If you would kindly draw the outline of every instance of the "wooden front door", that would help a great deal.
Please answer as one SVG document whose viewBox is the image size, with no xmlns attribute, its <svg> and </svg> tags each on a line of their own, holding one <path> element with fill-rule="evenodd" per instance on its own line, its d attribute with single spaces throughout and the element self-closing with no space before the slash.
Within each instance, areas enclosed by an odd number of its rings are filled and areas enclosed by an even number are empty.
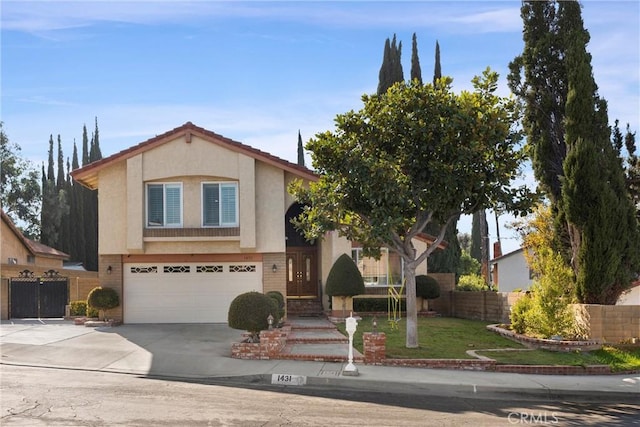
<svg viewBox="0 0 640 427">
<path fill-rule="evenodd" d="M 286 262 L 287 268 L 287 297 L 300 298 L 318 298 L 317 262 L 317 251 L 315 247 L 305 247 L 301 248 L 289 247 L 286 254 L 287 258 Z"/>
</svg>

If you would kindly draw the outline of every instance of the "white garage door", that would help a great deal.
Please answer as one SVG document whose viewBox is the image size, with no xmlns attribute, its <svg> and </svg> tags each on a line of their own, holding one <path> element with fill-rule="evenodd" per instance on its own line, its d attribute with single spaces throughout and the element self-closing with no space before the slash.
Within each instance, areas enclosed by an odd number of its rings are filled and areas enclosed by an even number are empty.
<svg viewBox="0 0 640 427">
<path fill-rule="evenodd" d="M 239 262 L 218 263 L 140 263 L 124 265 L 123 304 L 125 323 L 227 323 L 229 303 L 238 295 L 250 291 L 262 291 L 262 264 L 258 262 L 247 263 Z"/>
</svg>

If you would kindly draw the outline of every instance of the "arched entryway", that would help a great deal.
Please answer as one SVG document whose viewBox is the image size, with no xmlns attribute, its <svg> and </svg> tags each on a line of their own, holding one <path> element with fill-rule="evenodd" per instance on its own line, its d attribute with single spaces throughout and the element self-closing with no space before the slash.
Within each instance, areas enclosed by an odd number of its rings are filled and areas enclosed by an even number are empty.
<svg viewBox="0 0 640 427">
<path fill-rule="evenodd" d="M 285 217 L 286 247 L 286 270 L 287 300 L 290 302 L 299 301 L 293 305 L 304 311 L 305 306 L 309 307 L 318 304 L 320 295 L 319 289 L 318 270 L 318 246 L 316 241 L 311 242 L 307 241 L 304 237 L 294 226 L 291 222 L 291 219 L 297 217 L 302 212 L 303 206 L 295 202 L 287 211 Z M 289 308 L 296 312 L 292 304 L 288 304 Z"/>
</svg>

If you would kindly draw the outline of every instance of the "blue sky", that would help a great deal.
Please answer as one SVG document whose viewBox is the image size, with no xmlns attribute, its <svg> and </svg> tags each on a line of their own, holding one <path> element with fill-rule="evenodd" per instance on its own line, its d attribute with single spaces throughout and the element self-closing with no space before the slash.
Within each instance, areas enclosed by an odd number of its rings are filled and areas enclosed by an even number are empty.
<svg viewBox="0 0 640 427">
<path fill-rule="evenodd" d="M 500 94 L 507 95 L 506 77 L 508 64 L 522 49 L 520 1 L 297 2 L 141 1 L 1 1 L 1 120 L 11 141 L 20 144 L 24 156 L 39 164 L 46 159 L 49 135 L 61 135 L 65 157 L 71 156 L 73 140 L 81 143 L 83 123 L 92 131 L 94 118 L 98 118 L 102 155 L 110 155 L 189 121 L 205 128 L 295 162 L 298 129 L 305 141 L 317 133 L 332 128 L 335 115 L 361 106 L 360 95 L 376 91 L 385 38 L 395 35 L 403 44 L 404 77 L 410 76 L 411 36 L 416 31 L 423 79 L 432 79 L 435 41 L 439 40 L 443 73 L 454 78 L 454 90 L 470 89 L 470 79 L 488 66 L 501 74 Z M 640 118 L 640 3 L 636 1 L 588 1 L 583 2 L 583 18 L 592 38 L 588 48 L 600 93 L 609 103 L 609 116 L 638 129 Z M 519 246 L 511 231 L 500 229 L 507 252 Z M 468 217 L 459 223 L 460 232 L 471 232 Z M 490 219 L 492 239 L 495 235 L 494 220 Z"/>
</svg>

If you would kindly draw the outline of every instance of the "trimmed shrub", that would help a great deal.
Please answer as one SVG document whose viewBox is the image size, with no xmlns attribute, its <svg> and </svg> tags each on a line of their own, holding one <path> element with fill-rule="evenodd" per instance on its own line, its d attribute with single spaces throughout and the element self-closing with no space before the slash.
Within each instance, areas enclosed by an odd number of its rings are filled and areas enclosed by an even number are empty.
<svg viewBox="0 0 640 427">
<path fill-rule="evenodd" d="M 376 312 L 389 312 L 389 305 L 388 298 L 353 298 L 353 307 L 354 311 L 359 313 Z M 400 301 L 400 311 L 406 311 L 406 301 L 403 297 Z"/>
<path fill-rule="evenodd" d="M 89 308 L 95 309 L 103 313 L 103 317 L 105 312 L 111 309 L 119 306 L 119 297 L 115 289 L 111 288 L 96 287 L 89 292 L 87 299 L 87 303 Z"/>
<path fill-rule="evenodd" d="M 79 300 L 77 301 L 71 301 L 69 305 L 70 305 L 70 316 L 74 316 L 98 317 L 98 311 L 94 308 L 88 307 L 87 301 Z"/>
<path fill-rule="evenodd" d="M 70 305 L 70 315 L 73 316 L 86 316 L 87 314 L 87 302 L 85 301 L 71 301 L 69 305 Z"/>
<path fill-rule="evenodd" d="M 461 276 L 456 287 L 456 291 L 485 291 L 489 289 L 484 280 L 481 276 L 473 274 L 475 275 L 465 275 Z"/>
<path fill-rule="evenodd" d="M 252 334 L 252 342 L 259 342 L 259 331 L 268 329 L 268 318 L 271 314 L 274 318 L 274 325 L 280 321 L 278 304 L 275 298 L 254 291 L 241 294 L 236 297 L 231 303 L 228 314 L 228 325 L 232 328 L 246 331 Z"/>
<path fill-rule="evenodd" d="M 440 295 L 440 288 L 438 283 L 436 279 L 431 276 L 423 275 L 417 275 L 416 278 L 416 296 L 421 297 L 425 299 L 437 299 Z"/>
<path fill-rule="evenodd" d="M 275 300 L 276 300 L 279 309 L 278 316 L 279 320 L 284 318 L 285 310 L 285 299 L 281 292 L 277 291 L 270 291 L 265 294 L 265 295 Z"/>
<path fill-rule="evenodd" d="M 347 254 L 343 254 L 334 263 L 328 275 L 326 283 L 326 294 L 330 296 L 353 296 L 365 293 L 364 281 L 360 272 L 351 257 Z"/>
<path fill-rule="evenodd" d="M 99 316 L 99 312 L 97 309 L 90 307 L 87 304 L 86 315 L 89 318 L 98 318 Z"/>
<path fill-rule="evenodd" d="M 521 297 L 515 302 L 511 308 L 510 316 L 510 321 L 511 329 L 516 332 L 520 334 L 525 334 L 527 327 L 527 316 L 530 311 L 532 307 L 532 300 L 530 294 L 526 293 L 525 295 Z"/>
</svg>

